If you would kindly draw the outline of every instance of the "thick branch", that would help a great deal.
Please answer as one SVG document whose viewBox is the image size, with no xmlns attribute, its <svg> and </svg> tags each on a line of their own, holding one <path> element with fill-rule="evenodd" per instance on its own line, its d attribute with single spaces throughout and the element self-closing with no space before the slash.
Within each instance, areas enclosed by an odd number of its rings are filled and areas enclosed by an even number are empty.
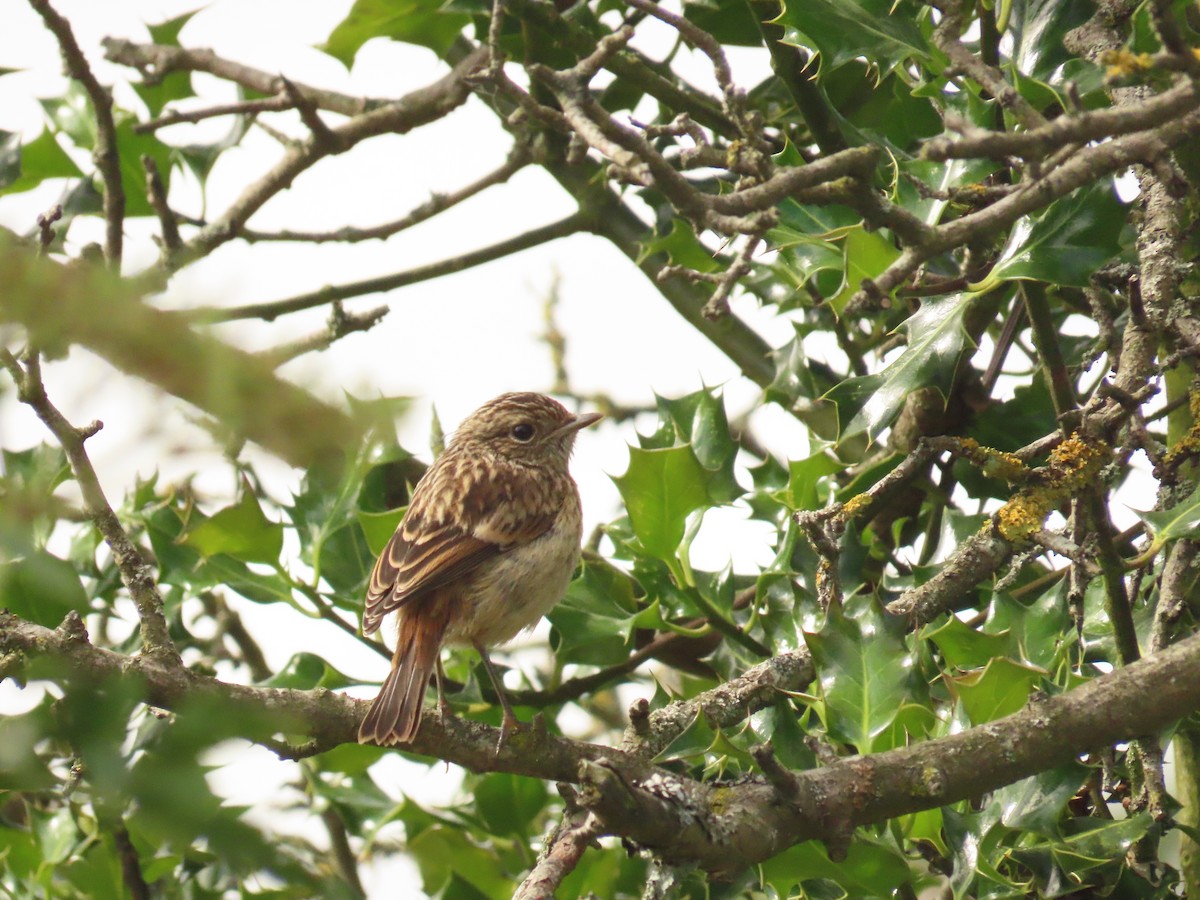
<svg viewBox="0 0 1200 900">
<path fill-rule="evenodd" d="M 36 345 L 57 350 L 76 343 L 99 355 L 120 370 L 184 399 L 215 418 L 224 429 L 255 442 L 294 465 L 307 467 L 321 460 L 339 459 L 356 440 L 361 428 L 349 416 L 275 375 L 269 363 L 191 329 L 182 316 L 152 308 L 139 299 L 131 286 L 101 269 L 87 266 L 64 267 L 0 238 L 0 322 L 23 325 Z"/>
<path fill-rule="evenodd" d="M 615 764 L 584 762 L 582 804 L 602 819 L 607 832 L 618 833 L 674 861 L 692 862 L 713 873 L 734 873 L 805 840 L 835 837 L 838 831 L 964 800 L 1074 760 L 1081 754 L 1139 735 L 1154 734 L 1200 706 L 1200 680 L 1193 676 L 1200 663 L 1199 635 L 1055 698 L 1037 700 L 1011 716 L 943 738 L 871 756 L 849 758 L 818 769 L 794 774 L 794 784 L 786 797 L 770 782 L 718 786 L 655 773 L 642 781 Z"/>
</svg>

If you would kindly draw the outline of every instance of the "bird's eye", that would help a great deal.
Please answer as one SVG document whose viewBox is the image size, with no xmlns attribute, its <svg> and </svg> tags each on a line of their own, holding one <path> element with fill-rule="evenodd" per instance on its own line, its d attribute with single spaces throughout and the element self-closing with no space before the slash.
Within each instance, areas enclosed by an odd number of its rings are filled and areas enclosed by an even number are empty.
<svg viewBox="0 0 1200 900">
<path fill-rule="evenodd" d="M 533 438 L 535 431 L 534 427 L 530 424 L 526 423 L 520 423 L 513 427 L 511 433 L 512 437 L 521 442 L 528 442 Z"/>
</svg>

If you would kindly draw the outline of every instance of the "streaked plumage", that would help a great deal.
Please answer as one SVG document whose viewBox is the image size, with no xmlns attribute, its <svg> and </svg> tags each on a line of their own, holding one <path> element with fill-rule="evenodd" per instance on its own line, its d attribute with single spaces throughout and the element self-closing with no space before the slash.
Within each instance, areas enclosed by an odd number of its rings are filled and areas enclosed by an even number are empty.
<svg viewBox="0 0 1200 900">
<path fill-rule="evenodd" d="M 397 642 L 392 670 L 359 729 L 359 741 L 388 744 L 411 741 L 419 727 L 426 684 L 437 668 L 440 648 L 447 641 L 475 646 L 491 673 L 486 647 L 501 643 L 534 624 L 562 597 L 578 559 L 582 518 L 577 489 L 567 467 L 576 432 L 599 419 L 599 415 L 574 416 L 553 399 L 534 393 L 504 394 L 477 410 L 463 422 L 447 448 L 417 485 L 407 512 L 372 571 L 363 620 L 364 633 L 373 633 L 387 614 L 398 610 Z M 493 680 L 505 711 L 505 734 L 514 721 L 498 678 Z"/>
</svg>

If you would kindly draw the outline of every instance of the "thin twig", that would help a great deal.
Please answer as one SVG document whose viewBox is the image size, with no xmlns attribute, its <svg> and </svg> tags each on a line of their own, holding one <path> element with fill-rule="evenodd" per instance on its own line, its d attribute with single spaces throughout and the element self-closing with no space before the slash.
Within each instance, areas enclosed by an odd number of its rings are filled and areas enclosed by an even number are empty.
<svg viewBox="0 0 1200 900">
<path fill-rule="evenodd" d="M 325 328 L 307 337 L 261 352 L 259 356 L 268 360 L 273 367 L 278 367 L 304 354 L 323 351 L 342 338 L 348 335 L 369 330 L 381 321 L 390 311 L 389 307 L 383 306 L 372 309 L 364 313 L 355 314 L 347 313 L 340 302 L 334 302 L 332 306 L 328 324 Z"/>
<path fill-rule="evenodd" d="M 41 376 L 40 363 L 36 352 L 27 353 L 24 369 L 4 350 L 4 364 L 18 379 L 18 395 L 20 400 L 31 407 L 38 417 L 55 436 L 63 448 L 83 497 L 86 510 L 108 545 L 123 582 L 135 604 L 140 621 L 143 653 L 173 667 L 181 666 L 181 660 L 171 640 L 163 610 L 164 603 L 149 566 L 122 526 L 106 498 L 84 446 L 86 440 L 104 427 L 98 420 L 83 428 L 73 427 L 49 399 Z"/>
<path fill-rule="evenodd" d="M 176 110 L 168 110 L 158 117 L 133 126 L 135 133 L 152 133 L 159 129 L 182 123 L 196 123 L 209 118 L 231 115 L 252 115 L 261 112 L 285 111 L 292 108 L 295 103 L 285 94 L 272 97 L 211 106 L 190 111 Z"/>
<path fill-rule="evenodd" d="M 400 218 L 380 225 L 362 228 L 347 227 L 321 232 L 286 230 L 271 232 L 244 229 L 239 236 L 248 243 L 271 241 L 291 241 L 317 243 L 331 242 L 350 243 L 386 238 L 419 224 L 474 196 L 487 188 L 507 182 L 515 173 L 529 164 L 532 158 L 525 144 L 517 143 L 502 165 L 460 189 L 446 194 L 435 194 Z"/>
<path fill-rule="evenodd" d="M 169 205 L 165 186 L 156 163 L 150 155 L 144 153 L 140 159 L 146 174 L 145 180 L 148 199 L 159 220 L 160 224 L 163 256 L 168 259 L 181 248 L 182 242 L 176 217 Z"/>
<path fill-rule="evenodd" d="M 553 900 L 564 879 L 576 868 L 583 854 L 603 832 L 602 821 L 596 816 L 582 808 L 565 812 L 562 820 L 548 839 L 544 849 L 537 862 L 513 895 L 513 900 Z"/>
<path fill-rule="evenodd" d="M 119 270 L 123 251 L 123 229 L 126 201 L 121 175 L 121 169 L 111 97 L 96 79 L 75 37 L 68 21 L 51 6 L 49 0 L 29 0 L 31 6 L 41 17 L 58 41 L 67 73 L 82 86 L 91 101 L 97 129 L 93 158 L 104 184 L 103 210 L 106 225 L 105 258 L 108 265 L 115 270 Z"/>
<path fill-rule="evenodd" d="M 190 312 L 190 316 L 201 322 L 221 322 L 257 318 L 269 321 L 283 315 L 362 295 L 384 292 L 471 268 L 590 228 L 590 218 L 581 211 L 555 222 L 477 250 L 444 260 L 389 275 L 322 289 L 282 300 L 226 308 L 216 307 L 200 307 Z"/>
</svg>

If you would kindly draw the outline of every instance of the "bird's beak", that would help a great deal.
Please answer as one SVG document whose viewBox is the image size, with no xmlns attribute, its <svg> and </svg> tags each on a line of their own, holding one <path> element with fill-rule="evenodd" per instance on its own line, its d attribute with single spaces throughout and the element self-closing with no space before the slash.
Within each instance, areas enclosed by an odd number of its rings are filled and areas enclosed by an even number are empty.
<svg viewBox="0 0 1200 900">
<path fill-rule="evenodd" d="M 550 439 L 557 439 L 576 432 L 584 428 L 591 426 L 603 418 L 602 414 L 596 413 L 588 413 L 577 416 L 573 419 L 554 431 L 549 436 Z"/>
</svg>

